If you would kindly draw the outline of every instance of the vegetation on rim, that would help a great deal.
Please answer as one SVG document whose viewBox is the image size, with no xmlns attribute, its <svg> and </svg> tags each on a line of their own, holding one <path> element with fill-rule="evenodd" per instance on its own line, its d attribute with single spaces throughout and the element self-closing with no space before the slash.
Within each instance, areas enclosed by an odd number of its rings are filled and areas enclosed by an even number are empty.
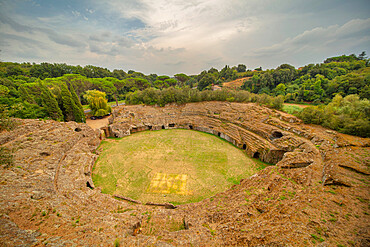
<svg viewBox="0 0 370 247">
<path fill-rule="evenodd" d="M 363 136 L 367 136 L 369 132 L 369 108 L 370 90 L 369 83 L 370 77 L 369 60 L 364 52 L 357 56 L 353 54 L 329 58 L 320 64 L 310 64 L 297 69 L 288 64 L 283 64 L 274 69 L 264 70 L 260 67 L 253 70 L 249 69 L 243 63 L 233 67 L 227 65 L 220 70 L 212 68 L 197 75 L 176 74 L 172 77 L 154 74 L 147 75 L 131 70 L 126 73 L 122 70 L 112 70 L 88 65 L 84 67 L 61 64 L 40 63 L 42 64 L 0 62 L 0 85 L 2 91 L 6 91 L 8 95 L 0 94 L 0 104 L 8 113 L 10 117 L 51 119 L 62 121 L 70 121 L 85 122 L 82 106 L 88 103 L 86 95 L 92 90 L 97 90 L 106 94 L 108 102 L 116 102 L 124 100 L 130 104 L 146 104 L 163 106 L 169 103 L 182 103 L 216 100 L 221 101 L 254 102 L 281 110 L 284 101 L 297 103 L 310 102 L 316 105 L 328 104 L 333 100 L 340 96 L 344 99 L 349 96 L 356 102 L 346 108 L 336 107 L 321 107 L 306 109 L 296 116 L 303 118 L 305 122 L 319 124 L 346 133 Z M 240 88 L 235 90 L 220 89 L 224 83 L 239 78 L 246 78 Z M 109 107 L 104 105 L 98 113 L 104 115 L 109 112 Z M 294 113 L 297 109 L 285 108 L 287 112 Z M 353 115 L 353 109 L 362 113 Z M 326 116 L 321 116 L 324 111 Z"/>
</svg>

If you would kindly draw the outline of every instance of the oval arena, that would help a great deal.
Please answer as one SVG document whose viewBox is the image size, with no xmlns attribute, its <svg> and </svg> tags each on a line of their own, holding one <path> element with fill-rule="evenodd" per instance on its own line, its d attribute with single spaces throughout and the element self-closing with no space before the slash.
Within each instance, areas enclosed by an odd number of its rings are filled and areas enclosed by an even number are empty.
<svg viewBox="0 0 370 247">
<path fill-rule="evenodd" d="M 0 133 L 0 144 L 14 150 L 14 167 L 1 167 L 0 196 L 1 243 L 11 246 L 76 246 L 113 245 L 117 240 L 123 246 L 216 246 L 223 245 L 256 246 L 260 245 L 271 246 L 298 245 L 304 241 L 312 245 L 313 234 L 331 246 L 350 240 L 359 245 L 367 242 L 369 225 L 364 219 L 368 201 L 368 189 L 369 139 L 345 135 L 318 126 L 306 125 L 293 116 L 252 103 L 247 104 L 226 102 L 203 102 L 162 107 L 148 106 L 119 106 L 109 119 L 109 125 L 100 131 L 95 131 L 85 124 L 32 120 L 17 120 L 18 124 L 14 131 Z M 275 165 L 266 168 L 249 177 L 243 178 L 239 184 L 202 201 L 175 206 L 168 203 L 141 203 L 101 193 L 101 189 L 95 186 L 91 177 L 94 164 L 99 155 L 99 145 L 104 136 L 123 137 L 139 131 L 177 128 L 196 130 L 213 134 L 232 143 L 250 156 Z M 356 237 L 345 235 L 354 231 L 358 233 Z"/>
</svg>

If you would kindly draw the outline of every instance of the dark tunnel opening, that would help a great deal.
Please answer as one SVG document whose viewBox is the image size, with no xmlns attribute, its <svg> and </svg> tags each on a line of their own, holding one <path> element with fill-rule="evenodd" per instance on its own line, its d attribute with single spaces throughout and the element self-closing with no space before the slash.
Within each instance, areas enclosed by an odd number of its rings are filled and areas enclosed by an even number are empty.
<svg viewBox="0 0 370 247">
<path fill-rule="evenodd" d="M 283 134 L 279 131 L 274 131 L 272 134 L 273 139 L 277 139 L 283 137 Z"/>
<path fill-rule="evenodd" d="M 87 181 L 86 184 L 87 187 L 91 189 L 94 189 L 91 185 L 89 181 Z"/>
</svg>

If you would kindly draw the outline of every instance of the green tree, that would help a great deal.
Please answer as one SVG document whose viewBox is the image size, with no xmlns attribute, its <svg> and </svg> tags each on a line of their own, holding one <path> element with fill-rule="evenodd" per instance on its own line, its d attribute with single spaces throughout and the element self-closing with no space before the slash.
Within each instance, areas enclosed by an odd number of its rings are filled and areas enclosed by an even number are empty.
<svg viewBox="0 0 370 247">
<path fill-rule="evenodd" d="M 85 122 L 85 117 L 83 108 L 81 103 L 76 93 L 72 84 L 70 86 L 71 97 L 72 95 L 73 107 L 74 117 L 76 122 Z"/>
<path fill-rule="evenodd" d="M 185 83 L 191 88 L 193 88 L 196 84 L 197 82 L 195 78 L 191 78 Z"/>
<path fill-rule="evenodd" d="M 163 76 L 159 76 L 155 79 L 160 80 L 162 80 L 163 81 L 167 79 L 170 79 L 170 77 L 165 75 L 161 75 Z"/>
<path fill-rule="evenodd" d="M 4 96 L 8 94 L 10 90 L 9 89 L 7 86 L 1 85 L 0 86 L 0 96 Z"/>
<path fill-rule="evenodd" d="M 207 73 L 212 73 L 210 74 L 218 75 L 219 72 L 218 71 L 216 68 L 212 67 L 213 68 L 209 69 Z"/>
<path fill-rule="evenodd" d="M 166 83 L 171 87 L 172 87 L 176 86 L 177 82 L 177 80 L 175 79 L 170 79 L 172 78 L 164 80 L 165 84 Z"/>
<path fill-rule="evenodd" d="M 145 79 L 139 78 L 128 78 L 124 80 L 125 90 L 127 92 L 131 91 L 132 92 L 133 92 L 137 90 L 143 90 L 150 87 L 151 86 L 149 82 Z M 165 80 L 164 78 L 163 81 Z"/>
<path fill-rule="evenodd" d="M 366 58 L 367 60 L 366 53 L 364 50 L 360 55 L 359 53 L 358 59 L 361 60 L 366 60 Z"/>
<path fill-rule="evenodd" d="M 114 99 L 116 102 L 117 107 L 118 105 L 118 93 L 126 84 L 124 80 L 120 80 L 115 78 L 109 77 L 107 77 L 103 79 L 107 85 L 111 85 L 109 89 L 110 90 L 105 90 L 103 91 L 109 94 L 113 94 L 114 95 Z"/>
<path fill-rule="evenodd" d="M 89 106 L 94 116 L 104 116 L 111 112 L 111 108 L 107 103 L 106 94 L 103 92 L 96 90 L 88 90 L 84 96 L 89 103 Z"/>
<path fill-rule="evenodd" d="M 39 84 L 39 86 L 41 90 L 40 95 L 41 93 L 42 105 L 46 111 L 49 117 L 54 120 L 61 121 L 63 120 L 63 115 L 61 109 L 60 109 L 56 100 L 47 87 L 40 81 Z"/>
<path fill-rule="evenodd" d="M 174 75 L 175 77 L 180 83 L 179 82 L 180 86 L 186 85 L 185 84 L 185 83 L 189 78 L 190 77 L 183 73 L 179 73 L 181 74 L 176 74 Z"/>
<path fill-rule="evenodd" d="M 77 106 L 74 106 L 74 103 L 72 99 L 72 96 L 69 90 L 68 89 L 67 85 L 63 82 L 62 84 L 61 82 L 61 104 L 62 102 L 61 108 L 63 113 L 64 119 L 64 121 L 73 121 L 75 120 L 74 113 L 74 108 Z"/>
<path fill-rule="evenodd" d="M 278 84 L 274 90 L 275 94 L 278 95 L 285 95 L 286 88 L 285 84 L 281 83 L 279 85 Z"/>
<path fill-rule="evenodd" d="M 169 87 L 169 85 L 164 81 L 160 80 L 156 80 L 153 82 L 153 86 L 158 89 L 163 89 Z"/>
<path fill-rule="evenodd" d="M 234 70 L 232 69 L 227 65 L 219 72 L 219 78 L 223 81 L 230 79 L 232 79 Z"/>
<path fill-rule="evenodd" d="M 237 68 L 237 72 L 246 72 L 246 65 L 242 64 L 239 64 Z"/>
<path fill-rule="evenodd" d="M 0 104 L 0 132 L 4 130 L 9 130 L 13 127 L 14 127 L 13 121 L 10 117 L 9 119 L 9 113 L 6 105 L 4 104 Z M 0 97 L 5 96 L 7 96 L 9 92 L 9 90 L 6 86 L 2 85 L 0 85 Z"/>
<path fill-rule="evenodd" d="M 126 72 L 122 71 L 124 70 L 119 70 L 115 69 L 114 71 L 113 69 L 113 77 L 114 77 L 120 80 L 123 80 L 126 76 L 127 75 Z"/>
<path fill-rule="evenodd" d="M 215 77 L 211 74 L 207 73 L 209 74 L 207 74 L 199 81 L 198 86 L 198 90 L 202 91 L 203 90 L 208 87 L 214 83 L 215 83 Z"/>
<path fill-rule="evenodd" d="M 21 85 L 18 89 L 18 91 L 20 95 L 22 100 L 27 102 L 31 104 L 36 104 L 35 100 L 30 96 L 28 92 L 24 86 L 25 85 Z"/>
<path fill-rule="evenodd" d="M 272 107 L 276 109 L 281 109 L 283 108 L 284 100 L 284 96 L 280 95 L 278 96 L 273 98 L 272 103 Z"/>
</svg>

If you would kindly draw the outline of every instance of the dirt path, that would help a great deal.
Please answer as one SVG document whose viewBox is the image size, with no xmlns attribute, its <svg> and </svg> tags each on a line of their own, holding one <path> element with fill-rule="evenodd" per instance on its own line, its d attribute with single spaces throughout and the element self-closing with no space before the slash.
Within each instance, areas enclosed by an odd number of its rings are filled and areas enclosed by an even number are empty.
<svg viewBox="0 0 370 247">
<path fill-rule="evenodd" d="M 244 81 L 248 80 L 252 77 L 243 77 L 245 78 L 240 78 L 232 81 L 226 82 L 223 83 L 223 87 L 236 89 L 243 85 Z"/>
<path fill-rule="evenodd" d="M 102 127 L 108 126 L 108 116 L 107 116 L 102 119 L 90 120 L 92 119 L 87 119 L 86 122 L 91 128 L 96 129 L 100 129 Z"/>
<path fill-rule="evenodd" d="M 284 105 L 286 105 L 297 106 L 301 108 L 305 108 L 311 106 L 311 105 L 296 104 L 292 103 L 284 103 Z"/>
</svg>

